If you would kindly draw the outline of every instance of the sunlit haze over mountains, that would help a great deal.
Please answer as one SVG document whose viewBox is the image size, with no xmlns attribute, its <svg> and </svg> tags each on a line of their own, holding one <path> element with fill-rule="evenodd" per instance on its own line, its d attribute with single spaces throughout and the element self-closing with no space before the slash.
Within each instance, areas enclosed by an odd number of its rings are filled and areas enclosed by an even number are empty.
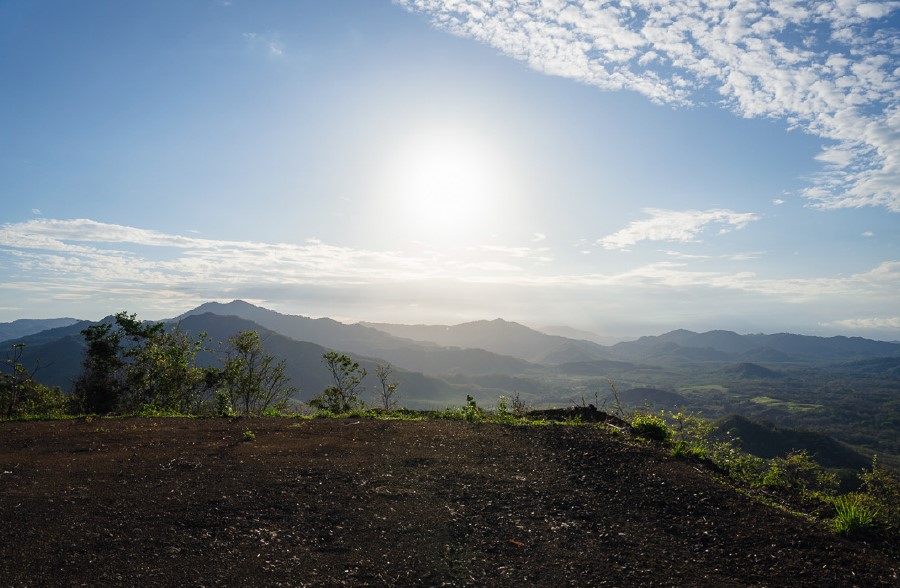
<svg viewBox="0 0 900 588">
<path fill-rule="evenodd" d="M 900 11 L 898 2 L 772 0 L 768 2 L 623 1 L 615 2 L 418 0 L 69 2 L 37 1 L 0 3 L 0 321 L 68 316 L 94 320 L 123 309 L 150 320 L 173 317 L 206 301 L 242 299 L 285 313 L 352 321 L 449 324 L 500 317 L 533 326 L 564 325 L 609 337 L 629 337 L 677 329 L 784 332 L 900 340 Z"/>
</svg>

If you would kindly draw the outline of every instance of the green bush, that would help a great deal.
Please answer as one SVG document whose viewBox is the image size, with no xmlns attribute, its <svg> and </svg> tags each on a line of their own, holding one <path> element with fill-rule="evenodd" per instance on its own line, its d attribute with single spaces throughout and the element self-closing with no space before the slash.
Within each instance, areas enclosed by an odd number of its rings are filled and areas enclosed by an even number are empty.
<svg viewBox="0 0 900 588">
<path fill-rule="evenodd" d="M 225 390 L 218 390 L 215 395 L 216 405 L 216 415 L 220 417 L 229 417 L 234 415 L 230 395 Z"/>
<path fill-rule="evenodd" d="M 810 457 L 806 451 L 794 451 L 783 457 L 776 457 L 770 461 L 768 471 L 763 475 L 762 484 L 769 487 L 780 488 L 805 494 L 824 496 L 833 495 L 838 485 L 838 480 L 835 474 L 826 471 Z"/>
<path fill-rule="evenodd" d="M 873 457 L 871 470 L 863 471 L 859 476 L 863 483 L 862 491 L 868 502 L 875 506 L 877 510 L 876 519 L 879 524 L 894 533 L 900 533 L 900 478 L 878 465 L 877 457 Z"/>
<path fill-rule="evenodd" d="M 697 458 L 702 459 L 710 457 L 712 446 L 710 439 L 715 427 L 712 423 L 704 419 L 698 414 L 688 414 L 683 409 L 676 413 L 670 412 L 668 417 L 672 423 L 673 445 L 672 453 L 676 456 Z"/>
<path fill-rule="evenodd" d="M 638 414 L 632 419 L 631 426 L 635 433 L 640 437 L 659 442 L 668 442 L 672 437 L 672 431 L 667 425 L 663 417 L 651 414 Z"/>
</svg>

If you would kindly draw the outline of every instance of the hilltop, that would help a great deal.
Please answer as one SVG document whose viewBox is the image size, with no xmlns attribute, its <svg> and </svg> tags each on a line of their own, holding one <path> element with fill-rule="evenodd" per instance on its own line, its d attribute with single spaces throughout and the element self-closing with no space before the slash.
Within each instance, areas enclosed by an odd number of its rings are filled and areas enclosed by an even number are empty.
<svg viewBox="0 0 900 588">
<path fill-rule="evenodd" d="M 866 543 L 837 536 L 822 525 L 760 503 L 730 488 L 702 464 L 673 458 L 657 446 L 632 438 L 621 422 L 599 427 L 569 426 L 518 427 L 457 421 L 387 421 L 351 419 L 119 419 L 0 423 L 0 584 L 7 586 L 135 585 L 380 586 L 563 586 L 897 586 L 900 557 Z"/>
</svg>

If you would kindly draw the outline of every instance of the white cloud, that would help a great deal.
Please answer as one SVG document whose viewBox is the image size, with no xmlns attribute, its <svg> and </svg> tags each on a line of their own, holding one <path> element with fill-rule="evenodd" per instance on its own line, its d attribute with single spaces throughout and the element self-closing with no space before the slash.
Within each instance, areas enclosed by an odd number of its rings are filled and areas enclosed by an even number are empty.
<svg viewBox="0 0 900 588">
<path fill-rule="evenodd" d="M 866 231 L 862 233 L 862 236 L 869 238 L 874 237 L 875 235 L 875 233 L 871 231 Z"/>
<path fill-rule="evenodd" d="M 825 167 L 801 193 L 817 208 L 878 206 L 900 213 L 900 69 L 896 66 L 900 48 L 896 23 L 884 20 L 900 7 L 900 2 L 820 1 L 805 3 L 783 0 L 699 3 L 694 0 L 639 0 L 573 3 L 560 1 L 487 2 L 483 0 L 394 0 L 409 10 L 427 14 L 435 26 L 488 44 L 542 72 L 567 77 L 608 90 L 634 90 L 656 102 L 677 105 L 719 102 L 740 116 L 780 119 L 828 142 L 817 158 Z"/>
<path fill-rule="evenodd" d="M 251 48 L 261 51 L 265 51 L 270 58 L 283 58 L 286 54 L 286 48 L 280 37 L 277 33 L 269 33 L 243 32 L 242 36 Z"/>
<path fill-rule="evenodd" d="M 527 259 L 541 263 L 548 263 L 553 261 L 553 258 L 548 255 L 550 249 L 546 247 L 533 248 L 531 247 L 517 247 L 490 245 L 483 245 L 471 248 L 471 250 L 497 253 L 514 258 L 521 259 Z"/>
<path fill-rule="evenodd" d="M 601 239 L 597 243 L 610 250 L 625 250 L 641 241 L 662 241 L 687 243 L 699 241 L 700 235 L 712 226 L 719 226 L 719 235 L 734 229 L 741 229 L 751 222 L 759 220 L 759 216 L 752 213 L 740 213 L 722 209 L 677 211 L 658 209 L 645 209 L 644 211 L 651 218 L 630 223 L 627 227 Z"/>
<path fill-rule="evenodd" d="M 775 199 L 771 202 L 775 205 L 778 206 L 780 206 L 786 203 L 785 202 L 783 199 Z"/>
<path fill-rule="evenodd" d="M 745 261 L 757 259 L 763 256 L 765 252 L 745 252 L 729 254 L 721 254 L 716 256 L 696 254 L 690 254 L 672 250 L 661 250 L 659 251 L 672 259 L 706 261 L 724 260 L 733 261 Z"/>
<path fill-rule="evenodd" d="M 550 263 L 552 251 L 545 247 L 512 247 L 493 245 L 473 248 L 455 256 L 440 253 L 376 251 L 335 246 L 313 238 L 298 244 L 203 239 L 83 219 L 71 220 L 36 220 L 0 226 L 0 300 L 21 301 L 22 308 L 59 308 L 69 315 L 84 316 L 78 309 L 93 308 L 105 314 L 124 307 L 149 318 L 172 316 L 205 301 L 238 298 L 261 301 L 278 300 L 306 314 L 334 315 L 343 312 L 371 320 L 370 309 L 380 307 L 395 320 L 431 313 L 453 312 L 470 319 L 518 308 L 518 317 L 540 318 L 544 312 L 569 312 L 573 307 L 609 308 L 620 314 L 644 316 L 658 296 L 681 300 L 686 310 L 711 321 L 709 306 L 739 303 L 743 309 L 758 305 L 757 314 L 769 317 L 773 307 L 788 305 L 790 317 L 813 307 L 826 308 L 810 324 L 825 323 L 823 317 L 893 315 L 900 286 L 900 261 L 888 261 L 853 275 L 793 278 L 761 276 L 749 271 L 734 271 L 730 259 L 750 259 L 759 253 L 724 254 L 706 260 L 668 250 L 670 260 L 598 274 L 590 257 L 579 256 L 586 271 L 561 271 L 559 263 Z M 743 222 L 724 214 L 711 223 Z M 700 270 L 688 264 L 703 264 Z"/>
<path fill-rule="evenodd" d="M 545 240 L 546 238 L 546 234 L 537 232 L 533 234 L 533 238 L 530 240 L 533 242 L 540 242 Z"/>
<path fill-rule="evenodd" d="M 41 215 L 42 213 L 40 209 L 36 208 L 32 208 L 31 212 L 35 215 Z"/>
<path fill-rule="evenodd" d="M 896 330 L 900 329 L 900 317 L 885 317 L 881 318 L 863 318 L 847 319 L 829 322 L 824 324 L 824 326 L 855 330 Z"/>
</svg>

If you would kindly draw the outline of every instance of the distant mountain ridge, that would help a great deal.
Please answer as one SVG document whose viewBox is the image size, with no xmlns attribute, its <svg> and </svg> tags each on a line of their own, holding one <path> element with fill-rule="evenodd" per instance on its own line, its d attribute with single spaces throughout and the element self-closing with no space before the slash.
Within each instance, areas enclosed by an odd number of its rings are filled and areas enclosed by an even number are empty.
<svg viewBox="0 0 900 588">
<path fill-rule="evenodd" d="M 761 334 L 742 335 L 729 331 L 718 330 L 701 333 L 680 329 L 657 336 L 646 336 L 630 342 L 622 342 L 610 347 L 611 357 L 631 361 L 674 361 L 691 359 L 697 361 L 745 361 L 773 363 L 815 361 L 824 362 L 843 361 L 900 356 L 900 344 L 846 336 L 823 337 L 782 333 L 769 335 Z"/>
<path fill-rule="evenodd" d="M 0 323 L 0 342 L 24 337 L 45 331 L 51 329 L 68 326 L 78 322 L 78 319 L 66 317 L 65 318 L 43 319 L 21 319 L 6 323 Z"/>
<path fill-rule="evenodd" d="M 251 321 L 272 331 L 295 340 L 311 342 L 329 349 L 382 359 L 390 362 L 401 368 L 433 375 L 452 375 L 456 374 L 479 375 L 527 372 L 536 367 L 521 359 L 470 347 L 453 349 L 403 338 L 360 324 L 346 324 L 327 318 L 313 319 L 297 315 L 285 315 L 241 301 L 234 301 L 226 304 L 208 303 L 177 317 L 171 321 L 182 321 L 191 316 L 208 313 L 220 316 L 235 316 Z"/>
<path fill-rule="evenodd" d="M 195 316 L 238 317 L 252 323 L 249 328 L 261 327 L 292 340 L 391 363 L 399 369 L 440 378 L 473 378 L 472 382 L 513 382 L 495 376 L 544 379 L 548 373 L 568 377 L 609 377 L 610 372 L 631 373 L 633 368 L 656 366 L 703 369 L 730 377 L 753 380 L 778 379 L 780 366 L 814 362 L 831 365 L 869 377 L 897 377 L 900 344 L 853 337 L 817 337 L 782 333 L 745 335 L 721 330 L 699 333 L 682 329 L 605 347 L 593 342 L 542 333 L 521 324 L 500 319 L 470 322 L 457 325 L 400 325 L 381 323 L 344 324 L 329 318 L 314 319 L 297 315 L 287 315 L 238 300 L 224 304 L 211 301 L 165 322 L 188 322 Z M 53 319 L 36 321 L 16 321 L 17 328 L 28 331 L 45 326 L 50 328 L 6 341 L 26 343 L 24 359 L 29 366 L 40 357 L 42 367 L 39 376 L 45 383 L 68 388 L 79 367 L 84 345 L 80 331 L 98 322 Z M 516 389 L 535 389 L 534 383 L 523 383 Z M 113 316 L 99 322 L 113 322 Z"/>
<path fill-rule="evenodd" d="M 717 363 L 743 363 L 774 364 L 796 362 L 846 362 L 900 357 L 900 343 L 842 336 L 822 337 L 786 333 L 742 335 L 731 331 L 717 330 L 700 333 L 683 329 L 606 346 L 588 340 L 548 334 L 517 323 L 500 319 L 475 321 L 454 325 L 409 325 L 368 322 L 347 324 L 328 318 L 315 319 L 299 315 L 283 314 L 239 300 L 226 303 L 208 302 L 165 322 L 177 322 L 193 315 L 208 313 L 224 316 L 238 316 L 295 340 L 313 342 L 328 348 L 383 358 L 413 369 L 451 374 L 473 369 L 472 375 L 490 373 L 489 362 L 497 365 L 496 373 L 508 373 L 512 370 L 528 370 L 536 364 L 557 366 L 607 360 L 663 365 Z M 62 319 L 26 319 L 0 324 L 0 341 L 22 341 L 32 346 L 53 341 L 64 335 L 75 335 L 94 322 Z M 490 355 L 479 357 L 461 350 L 482 350 Z"/>
<path fill-rule="evenodd" d="M 407 325 L 384 323 L 359 323 L 395 336 L 442 346 L 483 349 L 491 352 L 514 357 L 534 363 L 556 364 L 609 358 L 606 348 L 594 342 L 546 334 L 517 323 L 499 319 L 483 320 L 453 325 Z"/>
</svg>

